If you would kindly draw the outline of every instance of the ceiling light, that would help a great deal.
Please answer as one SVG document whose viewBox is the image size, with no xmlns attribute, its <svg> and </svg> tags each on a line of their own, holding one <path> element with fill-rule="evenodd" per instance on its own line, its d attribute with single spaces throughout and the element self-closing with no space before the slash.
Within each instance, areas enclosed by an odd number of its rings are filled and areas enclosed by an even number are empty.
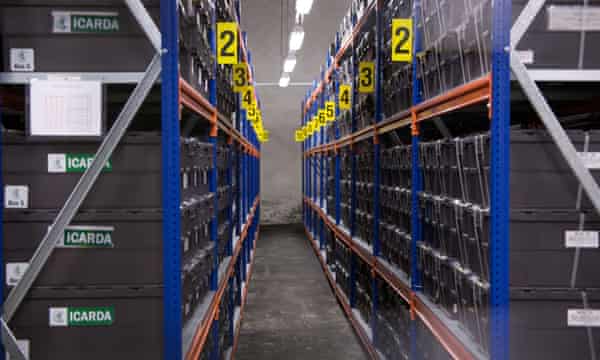
<svg viewBox="0 0 600 360">
<path fill-rule="evenodd" d="M 307 15 L 310 11 L 313 4 L 313 0 L 296 0 L 296 12 L 303 15 Z"/>
<path fill-rule="evenodd" d="M 293 72 L 297 62 L 296 57 L 292 54 L 291 54 L 284 60 L 283 70 L 285 73 L 289 73 Z"/>
<path fill-rule="evenodd" d="M 290 35 L 289 44 L 289 50 L 292 51 L 298 51 L 302 46 L 303 41 L 305 33 L 301 25 L 296 25 Z"/>
<path fill-rule="evenodd" d="M 290 82 L 290 78 L 289 73 L 286 73 L 284 72 L 281 77 L 279 81 L 279 86 L 283 88 L 288 87 Z"/>
</svg>

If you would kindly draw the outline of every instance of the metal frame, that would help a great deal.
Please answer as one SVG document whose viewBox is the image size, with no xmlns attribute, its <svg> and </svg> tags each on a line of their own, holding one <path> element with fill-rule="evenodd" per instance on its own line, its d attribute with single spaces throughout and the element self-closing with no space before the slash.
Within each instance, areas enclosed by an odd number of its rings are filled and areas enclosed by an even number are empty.
<svg viewBox="0 0 600 360">
<path fill-rule="evenodd" d="M 0 323 L 2 327 L 2 342 L 13 359 L 27 359 L 17 345 L 13 334 L 7 325 L 13 316 L 53 251 L 58 240 L 79 209 L 101 172 L 104 165 L 114 151 L 141 105 L 159 76 L 161 69 L 161 49 L 158 35 L 160 33 L 150 16 L 139 0 L 125 0 L 128 7 L 157 51 L 140 82 L 136 87 L 113 125 L 102 142 L 91 165 L 84 173 L 77 184 L 35 252 L 22 278 L 9 293 L 4 303 L 4 311 Z"/>
<path fill-rule="evenodd" d="M 25 359 L 8 324 L 49 257 L 58 238 L 73 218 L 99 176 L 103 166 L 110 157 L 151 89 L 158 80 L 163 69 L 161 82 L 162 146 L 163 238 L 164 299 L 163 306 L 164 357 L 171 359 L 182 358 L 181 278 L 180 221 L 180 162 L 180 96 L 182 89 L 178 69 L 178 20 L 177 3 L 172 0 L 160 0 L 161 33 L 140 0 L 124 0 L 136 20 L 157 52 L 144 73 L 63 73 L 59 74 L 41 73 L 20 74 L 0 73 L 0 84 L 25 84 L 31 79 L 58 75 L 100 81 L 106 84 L 117 83 L 138 83 L 101 144 L 90 167 L 82 176 L 33 256 L 26 272 L 5 300 L 3 316 L 0 320 L 3 346 L 13 359 Z M 214 271 L 214 282 L 212 297 L 212 307 L 206 310 L 195 337 L 199 339 L 200 349 L 204 344 L 201 333 L 210 319 L 213 323 L 212 329 L 216 331 L 217 317 L 216 310 L 225 290 L 225 286 L 232 281 L 238 258 L 242 266 L 242 277 L 247 287 L 247 273 L 253 259 L 252 252 L 257 237 L 260 217 L 259 194 L 260 145 L 254 133 L 245 122 L 233 127 L 218 122 L 222 120 L 216 109 L 216 84 L 213 80 L 210 104 L 199 95 L 189 93 L 190 89 L 183 88 L 189 102 L 196 102 L 210 112 L 215 112 L 212 122 L 211 141 L 216 144 L 218 128 L 222 128 L 229 134 L 230 148 L 233 141 L 238 141 L 243 149 L 238 168 L 240 193 L 236 201 L 239 217 L 233 221 L 232 208 L 228 210 L 229 217 L 235 224 L 237 240 L 234 250 L 230 241 L 227 253 L 230 257 L 226 281 L 218 281 L 218 269 Z M 227 182 L 232 182 L 233 165 L 228 163 Z M 211 180 L 211 188 L 216 187 L 217 174 L 215 165 Z M 250 53 L 246 51 L 246 43 L 244 38 L 242 45 L 247 62 L 251 62 Z M 233 316 L 229 327 L 233 333 L 235 325 Z M 240 2 L 236 1 L 238 19 L 240 11 Z M 216 51 L 213 32 L 212 51 Z M 243 135 L 236 131 L 236 127 L 241 128 Z M 216 205 L 215 221 L 218 213 Z M 216 231 L 212 238 L 216 241 Z"/>
<path fill-rule="evenodd" d="M 374 273 L 394 288 L 411 306 L 412 321 L 410 328 L 410 359 L 418 359 L 416 321 L 423 321 L 453 357 L 463 359 L 482 359 L 486 357 L 472 340 L 434 305 L 421 295 L 422 286 L 417 265 L 417 243 L 421 238 L 422 232 L 418 216 L 419 209 L 418 194 L 422 176 L 419 166 L 419 122 L 430 118 L 445 136 L 451 136 L 438 116 L 463 107 L 489 101 L 493 90 L 492 122 L 493 164 L 492 168 L 493 184 L 492 211 L 495 216 L 492 221 L 492 241 L 495 245 L 489 250 L 496 261 L 491 261 L 492 273 L 492 326 L 490 334 L 492 340 L 491 354 L 492 359 L 506 359 L 508 351 L 508 205 L 509 184 L 507 175 L 509 167 L 510 81 L 508 44 L 511 15 L 511 0 L 499 0 L 494 2 L 493 24 L 495 33 L 493 47 L 494 73 L 489 76 L 436 99 L 423 102 L 420 96 L 421 85 L 417 77 L 417 72 L 413 70 L 413 105 L 411 110 L 393 116 L 389 119 L 382 119 L 380 83 L 376 88 L 376 100 L 375 125 L 357 132 L 356 121 L 352 116 L 352 134 L 340 139 L 336 128 L 336 139 L 334 143 L 318 145 L 311 139 L 306 140 L 303 147 L 305 164 L 310 164 L 315 158 L 333 150 L 336 161 L 336 186 L 339 187 L 339 150 L 343 145 L 352 149 L 353 143 L 373 137 L 376 164 L 380 163 L 378 135 L 412 124 L 412 222 L 411 245 L 411 275 L 409 279 L 398 275 L 385 263 L 379 261 L 378 206 L 378 188 L 380 176 L 376 165 L 374 182 L 375 196 L 373 249 L 370 253 L 355 240 L 356 176 L 356 158 L 352 155 L 352 182 L 350 234 L 346 233 L 340 226 L 339 192 L 336 188 L 336 217 L 332 220 L 315 199 L 308 186 L 304 203 L 306 225 L 308 234 L 314 234 L 317 221 L 322 221 L 352 249 L 352 264 L 359 257 L 371 265 Z M 381 67 L 381 17 L 376 13 L 377 42 L 376 47 L 376 65 Z M 315 84 L 306 96 L 304 109 L 312 109 L 316 92 L 322 91 L 324 85 Z M 420 52 L 421 41 L 415 20 L 414 53 Z M 354 286 L 350 286 L 349 307 L 354 307 Z M 413 6 L 413 16 L 420 11 L 421 0 L 415 0 Z M 373 281 L 374 315 L 377 310 L 377 290 Z M 362 24 L 365 20 L 354 18 L 354 33 L 358 32 L 356 24 Z M 355 265 L 350 265 L 350 276 L 353 283 Z M 377 334 L 373 331 L 373 338 L 366 348 L 372 347 Z M 358 97 L 354 86 L 353 101 Z M 377 0 L 376 12 L 382 4 Z M 351 39 L 347 47 L 355 45 Z M 412 68 L 417 68 L 415 57 Z M 305 113 L 302 125 L 308 119 Z M 306 181 L 311 183 L 310 172 Z M 331 72 L 336 72 L 334 63 Z M 378 83 L 381 75 L 378 70 Z"/>
</svg>

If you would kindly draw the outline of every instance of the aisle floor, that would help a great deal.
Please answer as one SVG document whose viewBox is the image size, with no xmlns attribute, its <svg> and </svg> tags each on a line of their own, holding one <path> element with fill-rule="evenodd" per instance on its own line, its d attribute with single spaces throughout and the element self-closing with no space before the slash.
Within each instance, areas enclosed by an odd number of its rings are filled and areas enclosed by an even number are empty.
<svg viewBox="0 0 600 360">
<path fill-rule="evenodd" d="M 256 360 L 277 359 L 343 360 L 366 359 L 366 355 L 335 297 L 319 263 L 308 241 L 301 225 L 262 227 L 257 246 L 255 262 L 242 324 L 238 347 L 235 356 L 235 360 Z"/>
</svg>

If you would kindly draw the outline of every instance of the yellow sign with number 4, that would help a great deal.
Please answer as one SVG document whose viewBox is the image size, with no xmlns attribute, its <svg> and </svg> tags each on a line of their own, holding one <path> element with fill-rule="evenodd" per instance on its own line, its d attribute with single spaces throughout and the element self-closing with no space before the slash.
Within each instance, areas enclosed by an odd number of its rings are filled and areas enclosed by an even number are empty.
<svg viewBox="0 0 600 360">
<path fill-rule="evenodd" d="M 350 85 L 340 85 L 339 92 L 339 106 L 341 110 L 350 110 L 352 105 L 352 89 Z"/>
</svg>

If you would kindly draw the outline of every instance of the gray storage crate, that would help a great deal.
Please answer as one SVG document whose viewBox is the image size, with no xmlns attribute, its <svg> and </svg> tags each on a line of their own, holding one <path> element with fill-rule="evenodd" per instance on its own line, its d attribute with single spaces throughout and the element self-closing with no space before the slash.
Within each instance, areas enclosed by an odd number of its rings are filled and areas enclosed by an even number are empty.
<svg viewBox="0 0 600 360">
<path fill-rule="evenodd" d="M 15 185 L 28 187 L 29 199 L 28 209 L 54 209 L 61 208 L 79 180 L 86 167 L 80 163 L 94 156 L 100 143 L 47 141 L 43 142 L 30 141 L 21 133 L 5 133 L 3 139 L 3 177 L 5 188 Z M 127 135 L 117 148 L 80 209 L 161 208 L 161 157 L 160 136 L 156 134 L 143 134 Z"/>
<path fill-rule="evenodd" d="M 569 326 L 568 319 L 568 309 L 585 309 L 582 293 L 574 290 L 562 291 L 512 290 L 511 294 L 510 313 L 510 359 L 521 360 L 541 359 L 548 360 L 562 360 L 566 359 L 589 360 L 597 358 L 600 354 L 600 332 L 596 329 L 590 329 L 592 338 L 588 338 L 588 329 L 584 327 Z M 600 306 L 600 292 L 596 290 L 586 292 L 588 308 L 597 310 Z M 591 352 L 590 341 L 594 344 L 595 354 Z"/>
<path fill-rule="evenodd" d="M 64 287 L 130 285 L 152 285 L 161 284 L 163 280 L 162 265 L 162 211 L 116 211 L 106 212 L 86 211 L 78 214 L 72 222 L 59 246 L 54 251 L 33 285 L 37 287 Z M 28 263 L 58 213 L 47 211 L 8 211 L 4 213 L 3 236 L 3 267 L 7 264 Z M 16 265 L 9 265 L 12 272 L 7 272 L 5 285 L 10 284 L 14 285 L 19 276 L 18 272 L 23 269 Z"/>
<path fill-rule="evenodd" d="M 29 341 L 29 349 L 30 359 L 94 360 L 119 359 L 163 359 L 163 304 L 161 287 L 132 288 L 77 289 L 34 289 L 16 312 L 15 316 L 9 324 L 17 339 Z M 110 321 L 104 316 L 103 321 L 94 321 L 82 322 L 82 316 L 72 318 L 70 313 L 87 313 L 94 308 L 105 313 L 110 312 Z M 67 309 L 67 323 L 64 322 L 65 310 L 53 310 L 51 316 L 51 309 Z"/>
<path fill-rule="evenodd" d="M 580 184 L 568 166 L 558 148 L 545 130 L 513 130 L 511 134 L 511 154 L 510 165 L 511 169 L 510 184 L 511 209 L 575 209 L 578 191 Z M 567 134 L 578 152 L 583 152 L 586 135 L 585 131 L 575 130 L 568 130 Z M 596 156 L 600 151 L 600 131 L 589 131 L 589 156 Z M 596 181 L 600 182 L 600 168 L 591 167 L 592 173 Z M 580 207 L 589 209 L 592 205 L 585 195 Z"/>
<path fill-rule="evenodd" d="M 600 19 L 600 0 L 547 0 L 540 12 L 533 21 L 530 27 L 517 47 L 517 51 L 523 51 L 522 58 L 533 61 L 526 61 L 527 68 L 564 69 L 600 69 L 600 50 L 597 46 L 600 42 L 600 29 L 597 24 Z M 528 1 L 524 0 L 513 0 L 513 20 L 517 18 Z M 584 13 L 588 18 L 587 23 L 583 20 Z M 585 10 L 584 4 L 589 8 Z"/>
<path fill-rule="evenodd" d="M 155 53 L 149 41 L 125 4 L 123 0 L 4 0 L 0 9 L 0 39 L 3 63 L 1 71 L 10 72 L 10 49 L 34 49 L 35 72 L 143 72 Z M 143 1 L 158 27 L 159 23 L 159 2 L 154 0 Z M 92 20 L 91 25 L 82 22 L 81 26 L 75 25 L 76 19 Z M 94 23 L 95 19 L 106 20 L 106 23 Z"/>
<path fill-rule="evenodd" d="M 535 211 L 529 212 L 521 212 L 513 211 L 511 215 L 510 232 L 510 267 L 511 271 L 510 282 L 511 286 L 524 287 L 569 288 L 571 284 L 572 273 L 575 269 L 575 281 L 573 285 L 578 288 L 600 287 L 600 272 L 597 267 L 600 262 L 600 248 L 581 248 L 578 260 L 576 260 L 576 248 L 567 248 L 565 243 L 566 231 L 579 231 L 580 214 L 574 211 L 568 212 Z M 588 214 L 582 230 L 593 231 L 600 231 L 600 220 L 597 216 Z"/>
</svg>

